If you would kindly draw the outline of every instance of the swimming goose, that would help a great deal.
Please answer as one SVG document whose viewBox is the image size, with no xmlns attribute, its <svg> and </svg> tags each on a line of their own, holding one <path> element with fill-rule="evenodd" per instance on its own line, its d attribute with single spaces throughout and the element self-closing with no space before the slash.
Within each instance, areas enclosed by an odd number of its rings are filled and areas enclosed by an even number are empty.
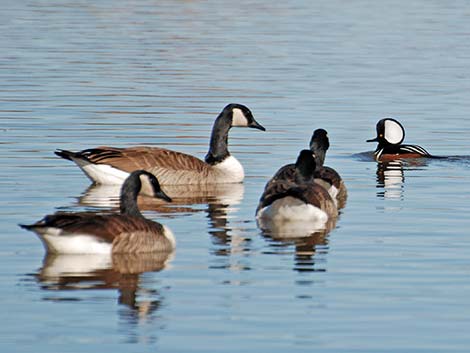
<svg viewBox="0 0 470 353">
<path fill-rule="evenodd" d="M 140 146 L 127 148 L 118 148 L 103 146 L 78 152 L 73 152 L 65 150 L 58 150 L 54 153 L 61 157 L 75 162 L 92 181 L 99 184 L 121 184 L 131 171 L 143 169 L 155 175 L 162 185 L 201 184 L 232 183 L 242 182 L 244 178 L 244 169 L 237 159 L 228 152 L 228 134 L 231 127 L 249 127 L 265 131 L 264 127 L 255 120 L 251 112 L 246 106 L 239 104 L 229 104 L 224 108 L 215 121 L 213 126 L 209 150 L 204 161 L 187 154 L 162 148 Z"/>
<path fill-rule="evenodd" d="M 323 129 L 316 129 L 313 134 L 310 143 L 310 150 L 314 153 L 315 157 L 316 167 L 314 175 L 314 182 L 324 187 L 330 194 L 332 198 L 338 202 L 338 206 L 341 208 L 343 207 L 347 198 L 347 189 L 340 175 L 332 168 L 324 165 L 326 153 L 330 146 L 327 131 Z M 295 181 L 295 164 L 287 164 L 279 169 L 275 174 L 271 180 L 273 181 L 282 180 Z"/>
<path fill-rule="evenodd" d="M 156 177 L 146 171 L 140 170 L 131 173 L 122 186 L 120 197 L 120 214 L 99 215 L 91 212 L 69 213 L 60 212 L 52 215 L 47 215 L 41 220 L 31 225 L 20 225 L 21 227 L 36 232 L 49 253 L 80 254 L 104 254 L 129 253 L 141 253 L 159 251 L 171 251 L 175 246 L 175 239 L 171 231 L 165 226 L 144 218 L 137 207 L 137 197 L 139 192 L 144 185 L 152 188 L 154 196 L 170 202 L 171 200 L 161 189 Z"/>
<path fill-rule="evenodd" d="M 281 222 L 286 221 L 310 221 L 315 223 L 317 227 L 325 226 L 328 220 L 332 217 L 337 216 L 337 209 L 335 203 L 326 189 L 313 181 L 316 164 L 314 156 L 310 150 L 302 150 L 299 155 L 295 165 L 295 177 L 294 181 L 284 180 L 271 181 L 267 186 L 259 202 L 256 213 L 258 219 L 268 219 Z"/>
</svg>

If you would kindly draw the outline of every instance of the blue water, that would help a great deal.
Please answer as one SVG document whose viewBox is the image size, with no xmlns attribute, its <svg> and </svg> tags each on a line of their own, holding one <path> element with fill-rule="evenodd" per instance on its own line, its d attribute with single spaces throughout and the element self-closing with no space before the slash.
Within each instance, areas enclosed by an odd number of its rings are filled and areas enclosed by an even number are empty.
<svg viewBox="0 0 470 353">
<path fill-rule="evenodd" d="M 4 352 L 78 352 L 111 349 L 115 352 L 264 352 L 467 352 L 470 344 L 470 262 L 469 211 L 470 179 L 469 112 L 470 6 L 464 1 L 330 2 L 290 1 L 271 3 L 257 0 L 227 1 L 62 1 L 4 2 L 0 15 L 0 164 L 0 220 L 3 230 L 0 252 L 0 288 L 2 295 L 0 346 Z M 123 146 L 144 145 L 162 146 L 204 157 L 212 124 L 219 111 L 230 101 L 246 104 L 267 132 L 233 128 L 229 137 L 230 151 L 243 163 L 247 178 L 242 186 L 191 199 L 179 198 L 174 205 L 145 207 L 144 215 L 171 227 L 177 239 L 177 250 L 169 258 L 133 263 L 123 258 L 117 269 L 93 259 L 46 258 L 40 240 L 16 225 L 32 222 L 53 211 L 109 210 L 115 203 L 88 190 L 90 182 L 74 165 L 53 155 L 55 148 L 76 150 L 101 145 Z M 282 165 L 294 161 L 300 149 L 307 147 L 314 128 L 326 128 L 331 143 L 326 162 L 341 174 L 349 190 L 348 201 L 332 231 L 300 240 L 272 238 L 259 230 L 253 215 L 266 180 Z M 405 142 L 422 145 L 432 154 L 457 158 L 407 162 L 385 167 L 360 154 L 376 147 L 364 141 L 375 136 L 375 123 L 383 116 L 395 116 L 406 128 Z M 127 265 L 140 271 L 122 274 Z M 69 273 L 57 273 L 65 265 Z"/>
</svg>

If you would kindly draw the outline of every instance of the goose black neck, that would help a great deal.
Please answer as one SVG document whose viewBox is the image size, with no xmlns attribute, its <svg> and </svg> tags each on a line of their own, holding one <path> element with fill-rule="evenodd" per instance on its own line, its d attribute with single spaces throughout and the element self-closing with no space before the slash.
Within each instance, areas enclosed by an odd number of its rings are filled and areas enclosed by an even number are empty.
<svg viewBox="0 0 470 353">
<path fill-rule="evenodd" d="M 312 148 L 312 153 L 313 151 L 315 155 L 316 169 L 320 169 L 323 167 L 325 158 L 326 156 L 326 150 L 321 148 Z"/>
<path fill-rule="evenodd" d="M 296 183 L 302 184 L 303 183 L 308 183 L 312 181 L 314 177 L 314 174 L 316 167 L 315 159 L 311 152 L 307 150 L 302 151 L 297 160 L 295 165 L 296 171 Z"/>
<path fill-rule="evenodd" d="M 312 182 L 314 179 L 314 174 L 313 172 L 299 169 L 297 169 L 297 173 L 295 175 L 295 182 L 298 184 L 303 184 Z"/>
<path fill-rule="evenodd" d="M 318 137 L 314 134 L 310 142 L 310 150 L 314 153 L 315 157 L 316 167 L 318 169 L 322 167 L 323 167 L 326 155 L 326 153 L 329 148 L 329 142 L 328 137 Z"/>
<path fill-rule="evenodd" d="M 142 217 L 142 215 L 138 208 L 137 201 L 138 194 L 141 188 L 140 174 L 136 174 L 134 171 L 131 176 L 126 179 L 121 189 L 120 198 L 120 210 L 121 214 L 126 215 L 138 217 Z"/>
<path fill-rule="evenodd" d="M 223 111 L 219 115 L 214 123 L 211 136 L 209 150 L 205 158 L 206 163 L 213 165 L 221 162 L 229 156 L 230 156 L 228 149 L 228 134 L 231 127 L 231 118 L 230 114 Z"/>
</svg>

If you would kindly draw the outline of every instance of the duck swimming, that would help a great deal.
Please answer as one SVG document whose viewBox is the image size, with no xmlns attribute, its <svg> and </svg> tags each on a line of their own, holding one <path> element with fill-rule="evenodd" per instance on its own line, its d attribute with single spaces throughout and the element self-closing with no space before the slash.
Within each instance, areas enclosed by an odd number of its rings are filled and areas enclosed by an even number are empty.
<svg viewBox="0 0 470 353">
<path fill-rule="evenodd" d="M 377 161 L 382 161 L 407 158 L 421 158 L 423 157 L 430 158 L 434 157 L 422 147 L 415 145 L 402 144 L 405 136 L 405 131 L 402 125 L 396 120 L 392 118 L 385 118 L 378 121 L 376 126 L 377 136 L 373 139 L 367 140 L 367 142 L 377 142 L 378 146 L 374 152 L 374 156 Z"/>
</svg>

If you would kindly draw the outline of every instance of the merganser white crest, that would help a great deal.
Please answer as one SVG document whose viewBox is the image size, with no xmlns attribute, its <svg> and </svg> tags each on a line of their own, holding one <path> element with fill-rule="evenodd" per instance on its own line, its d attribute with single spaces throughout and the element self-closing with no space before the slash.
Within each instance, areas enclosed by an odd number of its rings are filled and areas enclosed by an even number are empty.
<svg viewBox="0 0 470 353">
<path fill-rule="evenodd" d="M 404 141 L 405 134 L 404 129 L 400 123 L 394 119 L 390 118 L 385 118 L 384 123 L 384 139 L 391 144 L 399 144 Z"/>
</svg>

